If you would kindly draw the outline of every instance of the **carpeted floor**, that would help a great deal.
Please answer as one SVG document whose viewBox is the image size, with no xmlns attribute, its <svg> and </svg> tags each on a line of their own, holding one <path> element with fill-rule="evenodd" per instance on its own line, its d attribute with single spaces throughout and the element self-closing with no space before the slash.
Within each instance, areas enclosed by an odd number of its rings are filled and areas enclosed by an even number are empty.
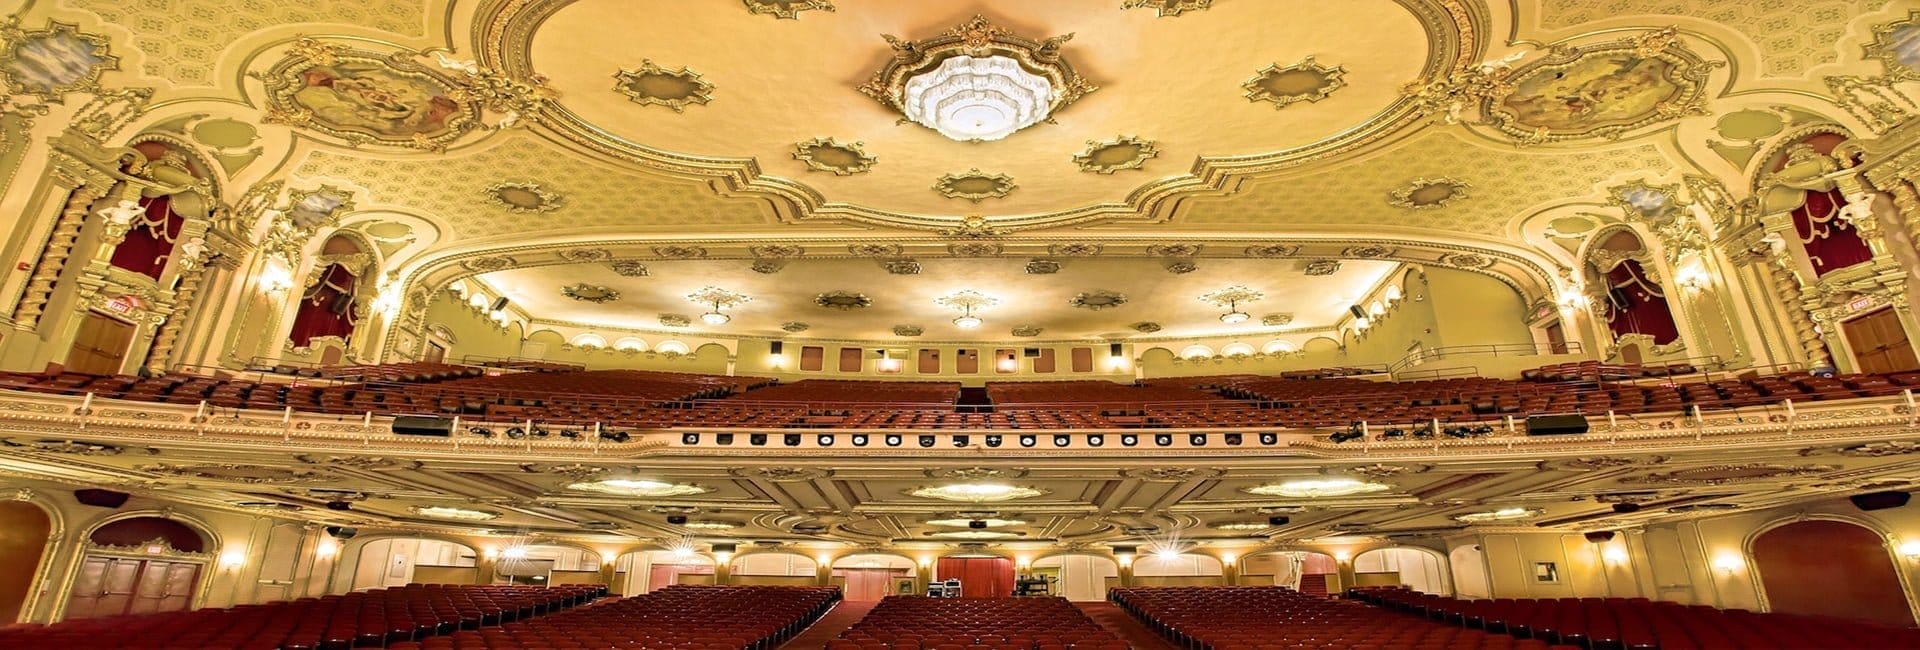
<svg viewBox="0 0 1920 650">
<path fill-rule="evenodd" d="M 1074 603 L 1090 618 L 1129 643 L 1134 650 L 1177 650 L 1174 646 L 1167 642 L 1117 606 L 1108 602 L 1078 602 Z"/>
<path fill-rule="evenodd" d="M 782 646 L 780 650 L 818 650 L 825 647 L 828 642 L 859 621 L 877 605 L 879 601 L 852 602 L 844 600 L 797 636 Z"/>
</svg>

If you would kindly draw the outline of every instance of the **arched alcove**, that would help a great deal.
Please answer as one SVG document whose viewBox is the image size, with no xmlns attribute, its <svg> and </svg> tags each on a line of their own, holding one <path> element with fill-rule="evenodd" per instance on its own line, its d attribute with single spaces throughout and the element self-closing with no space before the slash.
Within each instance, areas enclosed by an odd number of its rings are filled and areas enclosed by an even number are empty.
<svg viewBox="0 0 1920 650">
<path fill-rule="evenodd" d="M 1108 589 L 1119 585 L 1119 567 L 1115 561 L 1103 556 L 1083 554 L 1066 554 L 1046 557 L 1033 562 L 1031 566 L 1033 573 L 1050 581 L 1052 594 L 1074 601 L 1104 601 Z"/>
<path fill-rule="evenodd" d="M 76 619 L 191 610 L 202 582 L 208 575 L 212 557 L 210 536 L 184 522 L 157 516 L 133 516 L 110 521 L 88 533 L 77 573 L 71 583 L 63 619 Z"/>
<path fill-rule="evenodd" d="M 851 601 L 876 601 L 888 595 L 906 595 L 912 593 L 918 568 L 915 562 L 902 556 L 882 554 L 857 554 L 836 559 L 832 565 L 832 582 L 842 587 L 845 599 Z"/>
<path fill-rule="evenodd" d="M 347 588 L 354 591 L 406 585 L 412 583 L 443 584 L 482 584 L 487 581 L 476 573 L 477 554 L 475 549 L 455 542 L 421 537 L 383 537 L 364 542 L 355 553 L 347 583 Z"/>
<path fill-rule="evenodd" d="M 1133 583 L 1137 586 L 1218 586 L 1225 585 L 1224 569 L 1218 559 L 1200 554 L 1172 554 L 1146 553 L 1138 556 L 1133 563 Z"/>
<path fill-rule="evenodd" d="M 1478 545 L 1464 545 L 1451 550 L 1448 556 L 1453 585 L 1457 596 L 1461 598 L 1491 598 L 1489 579 L 1482 550 Z"/>
<path fill-rule="evenodd" d="M 1241 559 L 1241 583 L 1251 585 L 1274 585 L 1290 587 L 1306 593 L 1328 593 L 1340 591 L 1338 563 L 1333 556 L 1313 551 L 1287 550 L 1253 554 Z"/>
<path fill-rule="evenodd" d="M 1787 613 L 1869 620 L 1899 627 L 1911 627 L 1915 623 L 1903 586 L 1881 534 L 1848 521 L 1812 520 L 1789 523 L 1763 532 L 1752 541 L 1752 560 L 1772 611 Z"/>
<path fill-rule="evenodd" d="M 288 339 L 292 348 L 309 348 L 328 343 L 337 343 L 341 349 L 352 336 L 369 306 L 374 287 L 373 283 L 378 270 L 378 259 L 355 237 L 337 234 L 324 241 L 319 250 L 313 270 L 300 286 Z"/>
<path fill-rule="evenodd" d="M 18 621 L 23 610 L 33 591 L 34 579 L 39 573 L 48 539 L 51 535 L 52 522 L 46 511 L 36 504 L 25 501 L 0 501 L 0 625 Z"/>
<path fill-rule="evenodd" d="M 600 573 L 601 558 L 596 552 L 573 546 L 549 544 L 511 546 L 503 550 L 494 565 L 493 584 L 508 583 L 541 586 L 555 584 L 601 584 Z"/>
<path fill-rule="evenodd" d="M 1353 558 L 1356 586 L 1389 585 L 1402 585 L 1419 592 L 1440 595 L 1452 595 L 1446 560 L 1436 552 L 1425 549 L 1406 547 L 1394 547 L 1366 551 Z"/>
<path fill-rule="evenodd" d="M 613 584 L 609 587 L 616 593 L 624 595 L 636 595 L 677 584 L 714 584 L 715 566 L 711 558 L 692 551 L 671 551 L 654 550 L 628 552 L 615 559 Z"/>
<path fill-rule="evenodd" d="M 818 564 L 814 559 L 802 554 L 785 552 L 768 552 L 743 554 L 735 557 L 730 563 L 731 584 L 750 585 L 779 585 L 798 586 L 817 584 L 816 572 Z"/>
<path fill-rule="evenodd" d="M 1011 596 L 1015 583 L 1015 566 L 1012 558 L 982 553 L 963 553 L 939 558 L 934 565 L 934 579 L 944 581 L 959 579 L 963 598 L 1002 598 Z"/>
</svg>

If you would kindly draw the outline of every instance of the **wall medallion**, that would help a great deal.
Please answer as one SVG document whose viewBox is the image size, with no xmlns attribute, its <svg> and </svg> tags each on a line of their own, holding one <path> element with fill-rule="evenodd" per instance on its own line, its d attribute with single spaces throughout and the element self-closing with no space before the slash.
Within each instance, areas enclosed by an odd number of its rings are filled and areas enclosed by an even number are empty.
<svg viewBox="0 0 1920 650">
<path fill-rule="evenodd" d="M 840 177 L 870 171 L 877 162 L 877 158 L 866 153 L 861 142 L 841 143 L 831 138 L 816 138 L 796 144 L 792 156 L 811 170 L 831 173 Z"/>
<path fill-rule="evenodd" d="M 1146 161 L 1157 156 L 1159 152 L 1155 143 L 1132 136 L 1119 136 L 1112 140 L 1104 141 L 1088 140 L 1086 149 L 1073 156 L 1073 162 L 1083 171 L 1111 175 L 1117 171 L 1142 168 Z"/>
<path fill-rule="evenodd" d="M 645 106 L 659 105 L 668 107 L 677 113 L 682 112 L 690 105 L 703 105 L 711 101 L 714 86 L 703 79 L 700 74 L 683 67 L 677 70 L 670 70 L 659 66 L 650 60 L 643 60 L 642 66 L 633 70 L 622 69 L 614 75 L 616 82 L 613 90 L 628 97 L 632 102 Z"/>
<path fill-rule="evenodd" d="M 401 56 L 388 55 L 302 38 L 289 48 L 288 57 L 259 76 L 265 84 L 267 107 L 263 122 L 291 125 L 341 139 L 355 145 L 369 142 L 416 149 L 443 150 L 452 142 L 482 126 L 479 104 L 455 98 L 466 94 L 459 84 L 424 65 Z"/>
<path fill-rule="evenodd" d="M 1243 83 L 1244 96 L 1251 102 L 1273 102 L 1278 110 L 1299 102 L 1317 102 L 1326 98 L 1333 92 L 1345 86 L 1344 69 L 1339 66 L 1323 66 L 1310 56 L 1298 62 L 1285 66 L 1273 64 L 1259 71 L 1254 77 Z"/>
<path fill-rule="evenodd" d="M 1004 174 L 989 174 L 981 171 L 977 168 L 972 168 L 966 172 L 941 176 L 932 187 L 944 197 L 964 199 L 976 203 L 992 198 L 1003 198 L 1017 188 L 1011 177 Z"/>
<path fill-rule="evenodd" d="M 690 317 L 683 314 L 658 314 L 657 321 L 661 326 L 670 327 L 688 327 L 691 321 Z"/>
<path fill-rule="evenodd" d="M 1506 92 L 1488 95 L 1482 105 L 1492 127 L 1529 144 L 1595 137 L 1617 139 L 1630 130 L 1688 115 L 1707 113 L 1705 85 L 1710 72 L 1725 62 L 1704 60 L 1683 47 L 1676 29 L 1669 28 L 1610 43 L 1580 47 L 1556 47 L 1542 60 L 1512 72 Z"/>
<path fill-rule="evenodd" d="M 791 333 L 797 333 L 806 331 L 811 328 L 808 323 L 796 321 L 788 321 L 781 324 L 781 330 Z"/>
<path fill-rule="evenodd" d="M 905 259 L 888 260 L 882 263 L 882 268 L 886 270 L 889 274 L 900 275 L 916 275 L 921 273 L 922 269 L 921 263 L 917 260 L 909 258 Z"/>
<path fill-rule="evenodd" d="M 895 325 L 892 329 L 893 334 L 897 336 L 908 337 L 914 337 L 921 336 L 924 332 L 924 327 L 917 325 Z"/>
<path fill-rule="evenodd" d="M 600 285 L 595 285 L 584 283 L 575 283 L 561 288 L 561 295 L 575 300 L 597 304 L 603 304 L 619 300 L 621 296 L 620 292 L 614 289 Z"/>
<path fill-rule="evenodd" d="M 621 260 L 613 262 L 609 265 L 610 270 L 619 275 L 626 277 L 645 277 L 649 276 L 650 272 L 647 266 L 642 262 L 635 260 Z"/>
<path fill-rule="evenodd" d="M 0 68 L 8 88 L 14 93 L 34 96 L 43 102 L 60 103 L 64 94 L 97 89 L 103 72 L 118 69 L 118 57 L 109 53 L 110 40 L 104 36 L 80 32 L 77 25 L 51 21 L 42 30 L 23 30 L 18 28 L 18 15 L 8 17 L 0 26 L 0 36 L 7 44 L 3 63 Z"/>
</svg>

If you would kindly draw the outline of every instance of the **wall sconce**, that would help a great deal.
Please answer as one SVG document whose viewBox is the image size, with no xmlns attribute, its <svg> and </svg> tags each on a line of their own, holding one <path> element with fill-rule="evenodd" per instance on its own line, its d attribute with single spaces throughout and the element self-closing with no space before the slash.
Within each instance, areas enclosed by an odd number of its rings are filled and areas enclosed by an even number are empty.
<svg viewBox="0 0 1920 650">
<path fill-rule="evenodd" d="M 490 561 L 496 560 L 500 555 L 500 551 L 495 548 L 489 547 L 484 549 L 483 554 L 486 559 Z"/>
<path fill-rule="evenodd" d="M 1588 297 L 1577 287 L 1564 289 L 1558 296 L 1558 304 L 1563 312 L 1576 312 L 1585 308 L 1588 303 Z"/>
<path fill-rule="evenodd" d="M 1612 565 L 1625 565 L 1629 560 L 1629 555 L 1626 550 L 1618 547 L 1610 546 L 1602 550 L 1602 558 L 1605 563 Z"/>
<path fill-rule="evenodd" d="M 1220 555 L 1220 559 L 1223 565 L 1233 565 L 1237 559 L 1237 555 L 1233 553 L 1229 552 Z"/>
<path fill-rule="evenodd" d="M 292 273 L 286 263 L 274 257 L 269 257 L 261 270 L 257 279 L 260 287 L 265 291 L 271 293 L 278 293 L 291 289 L 293 284 Z"/>
<path fill-rule="evenodd" d="M 1110 370 L 1121 370 L 1125 368 L 1127 364 L 1127 359 L 1123 356 L 1114 355 L 1116 356 L 1108 356 L 1107 363 Z"/>
<path fill-rule="evenodd" d="M 1910 561 L 1920 561 L 1920 540 L 1902 542 L 1898 545 L 1896 550 L 1902 557 Z"/>
<path fill-rule="evenodd" d="M 527 551 L 525 547 L 516 546 L 505 549 L 500 553 L 501 557 L 512 560 L 523 559 L 527 556 Z"/>
<path fill-rule="evenodd" d="M 1729 576 L 1740 570 L 1744 565 L 1743 559 L 1737 555 L 1730 553 L 1723 553 L 1715 556 L 1711 563 L 1712 567 L 1717 571 Z"/>
<path fill-rule="evenodd" d="M 723 566 L 728 564 L 734 555 L 734 553 L 722 551 L 716 551 L 712 554 L 714 558 L 717 566 Z"/>
<path fill-rule="evenodd" d="M 316 557 L 322 559 L 329 558 L 336 554 L 338 550 L 337 543 L 330 539 L 321 539 L 318 543 L 315 549 L 315 553 Z"/>
<path fill-rule="evenodd" d="M 835 558 L 831 555 L 823 554 L 815 558 L 815 559 L 819 567 L 831 567 Z"/>
<path fill-rule="evenodd" d="M 223 552 L 219 559 L 220 565 L 223 569 L 236 569 L 245 563 L 245 554 L 241 551 L 235 550 Z"/>
<path fill-rule="evenodd" d="M 1704 289 L 1707 285 L 1710 278 L 1704 269 L 1694 265 L 1686 265 L 1677 269 L 1675 273 L 1675 280 L 1681 287 L 1695 291 Z"/>
<path fill-rule="evenodd" d="M 1134 559 L 1134 554 L 1116 554 L 1115 558 L 1119 566 L 1124 567 L 1129 567 L 1132 563 Z"/>
<path fill-rule="evenodd" d="M 1352 558 L 1351 552 L 1344 550 L 1334 551 L 1333 556 L 1336 562 L 1343 565 L 1349 563 Z"/>
<path fill-rule="evenodd" d="M 767 360 L 768 365 L 771 369 L 778 370 L 782 370 L 785 366 L 785 356 L 781 354 L 771 354 Z"/>
</svg>

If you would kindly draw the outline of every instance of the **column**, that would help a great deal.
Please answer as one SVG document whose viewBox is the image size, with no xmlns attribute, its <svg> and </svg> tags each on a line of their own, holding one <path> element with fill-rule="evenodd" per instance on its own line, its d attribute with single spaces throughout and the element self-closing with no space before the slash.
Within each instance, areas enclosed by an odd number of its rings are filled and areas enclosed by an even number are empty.
<svg viewBox="0 0 1920 650">
<path fill-rule="evenodd" d="M 15 326 L 30 330 L 36 327 L 57 281 L 63 272 L 92 204 L 107 193 L 105 188 L 93 185 L 83 185 L 72 191 L 62 211 L 14 315 Z"/>
</svg>

